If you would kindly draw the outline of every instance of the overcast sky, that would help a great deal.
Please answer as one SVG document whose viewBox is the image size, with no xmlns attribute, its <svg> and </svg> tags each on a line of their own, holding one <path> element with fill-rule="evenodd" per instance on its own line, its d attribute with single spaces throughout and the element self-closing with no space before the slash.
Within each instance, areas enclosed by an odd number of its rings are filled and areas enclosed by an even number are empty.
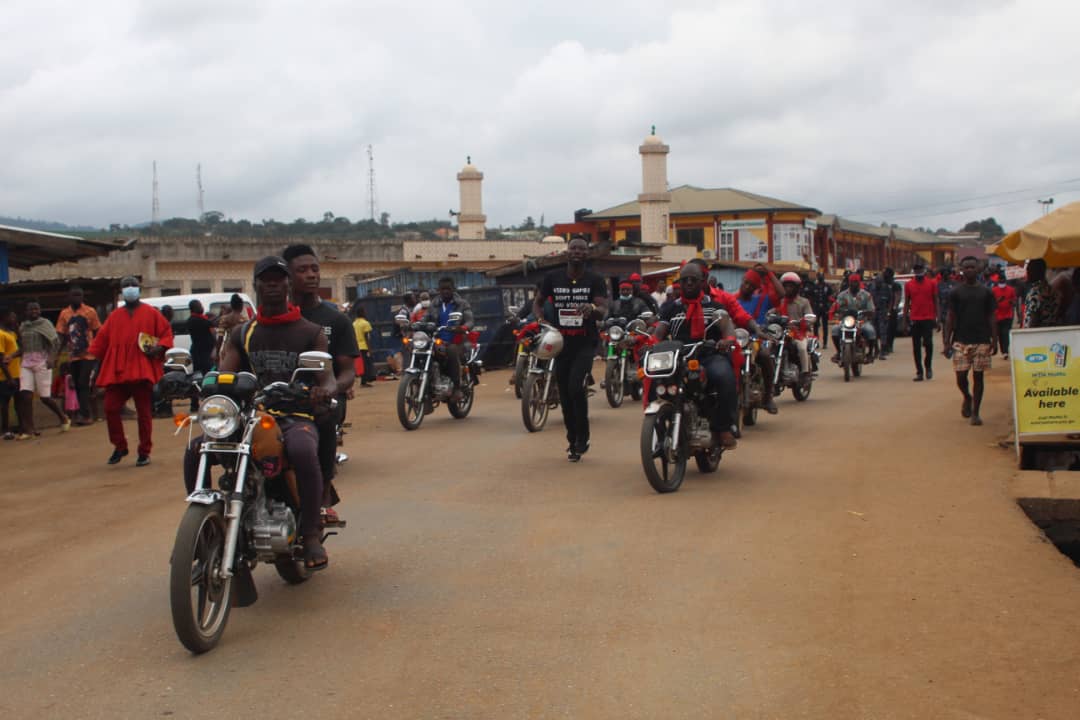
<svg viewBox="0 0 1080 720">
<path fill-rule="evenodd" d="M 378 207 L 395 221 L 442 218 L 458 206 L 456 175 L 468 154 L 485 174 L 484 203 L 490 226 L 513 225 L 529 215 L 551 222 L 571 220 L 574 208 L 600 209 L 632 199 L 641 191 L 638 146 L 652 124 L 670 146 L 669 183 L 744 189 L 868 221 L 955 228 L 968 220 L 994 215 L 1010 230 L 1040 215 L 1039 198 L 1054 197 L 1056 206 L 1080 199 L 1080 45 L 1080 1 L 859 0 L 809 3 L 793 0 L 472 1 L 376 0 L 4 0 L 0 5 L 0 139 L 0 214 L 99 226 L 148 221 L 151 208 L 151 162 L 157 160 L 162 217 L 197 216 L 195 166 L 201 162 L 207 207 L 238 219 L 319 219 L 326 210 L 355 219 L 368 216 L 367 145 L 374 147 Z"/>
</svg>

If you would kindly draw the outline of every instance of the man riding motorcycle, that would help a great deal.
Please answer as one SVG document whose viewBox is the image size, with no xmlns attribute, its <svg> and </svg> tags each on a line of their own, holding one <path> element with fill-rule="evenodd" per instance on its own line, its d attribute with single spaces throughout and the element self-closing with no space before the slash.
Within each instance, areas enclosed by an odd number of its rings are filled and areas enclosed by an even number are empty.
<svg viewBox="0 0 1080 720">
<path fill-rule="evenodd" d="M 629 278 L 633 296 L 641 300 L 647 307 L 647 309 L 655 313 L 659 312 L 659 307 L 649 291 L 642 286 L 642 276 L 638 273 L 633 273 Z"/>
<path fill-rule="evenodd" d="M 619 318 L 628 321 L 639 317 L 641 313 L 652 310 L 641 298 L 633 294 L 632 285 L 628 280 L 619 284 L 619 295 L 610 306 L 608 318 Z"/>
<path fill-rule="evenodd" d="M 836 297 L 835 316 L 838 321 L 831 331 L 834 346 L 838 350 L 833 357 L 833 362 L 839 362 L 840 339 L 841 329 L 839 321 L 847 315 L 854 315 L 857 319 L 860 312 L 866 311 L 872 314 L 875 309 L 874 302 L 870 293 L 862 288 L 861 275 L 857 273 L 849 274 L 847 288 Z M 872 321 L 862 322 L 861 331 L 869 349 L 871 359 L 876 355 L 877 335 Z"/>
<path fill-rule="evenodd" d="M 670 333 L 673 339 L 686 343 L 705 339 L 705 328 L 709 324 L 704 315 L 719 306 L 727 311 L 736 325 L 754 333 L 760 332 L 758 325 L 731 295 L 722 291 L 716 300 L 713 293 L 705 292 L 705 273 L 699 263 L 689 262 L 680 271 L 681 298 L 665 307 L 653 332 L 657 341 L 663 340 Z M 701 366 L 705 367 L 708 391 L 717 393 L 719 401 L 712 409 L 709 423 L 715 442 L 725 449 L 731 449 L 738 445 L 732 430 L 737 421 L 737 391 L 735 370 L 728 355 L 717 352 L 704 352 Z M 734 343 L 734 338 L 720 338 L 718 328 L 714 325 L 713 338 L 730 344 Z"/>
<path fill-rule="evenodd" d="M 806 315 L 813 314 L 810 300 L 801 294 L 802 280 L 796 272 L 788 272 L 783 274 L 780 280 L 784 290 L 784 295 L 781 299 L 778 309 L 782 316 L 787 316 L 792 324 L 797 326 Z M 803 336 L 790 338 L 798 352 L 801 372 L 804 380 L 806 375 L 811 372 L 807 339 Z M 813 332 L 814 328 L 808 328 L 807 332 Z"/>
<path fill-rule="evenodd" d="M 261 387 L 277 381 L 289 382 L 301 353 L 309 351 L 328 352 L 328 341 L 322 327 L 303 318 L 299 307 L 288 302 L 289 266 L 282 257 L 270 256 L 256 262 L 254 277 L 258 306 L 256 318 L 234 329 L 222 347 L 218 369 L 221 373 L 254 372 Z M 323 476 L 318 454 L 318 432 L 312 416 L 285 412 L 276 418 L 282 430 L 286 455 L 296 475 L 301 499 L 300 531 L 303 537 L 305 566 L 310 572 L 327 568 L 328 559 L 321 542 L 321 522 L 320 511 L 323 495 Z M 184 460 L 184 480 L 188 493 L 195 488 L 202 437 L 187 447 Z M 314 406 L 333 398 L 337 390 L 333 372 L 328 369 L 320 373 L 319 384 L 311 388 L 310 399 Z M 274 408 L 267 410 L 276 415 Z"/>
<path fill-rule="evenodd" d="M 461 362 L 467 330 L 472 327 L 474 319 L 470 304 L 456 292 L 454 280 L 448 276 L 439 280 L 439 297 L 432 301 L 424 318 L 426 322 L 435 323 L 437 327 L 443 327 L 449 324 L 449 315 L 454 312 L 460 312 L 462 316 L 460 323 L 437 334 L 435 339 L 441 339 L 446 350 L 445 359 L 445 369 L 453 385 L 452 402 L 459 402 L 461 398 Z"/>
</svg>

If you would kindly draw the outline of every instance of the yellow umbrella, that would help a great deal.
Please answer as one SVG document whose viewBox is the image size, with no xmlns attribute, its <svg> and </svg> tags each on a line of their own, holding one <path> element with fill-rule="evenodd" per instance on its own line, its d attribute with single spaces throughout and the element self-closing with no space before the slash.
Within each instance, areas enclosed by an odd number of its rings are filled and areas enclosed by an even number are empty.
<svg viewBox="0 0 1080 720">
<path fill-rule="evenodd" d="M 1080 266 L 1080 202 L 1074 202 L 1044 216 L 1021 229 L 1010 233 L 998 243 L 987 247 L 988 251 L 1005 259 L 1011 263 L 1020 264 L 1029 259 L 1043 258 L 1049 267 L 1067 267 Z"/>
</svg>

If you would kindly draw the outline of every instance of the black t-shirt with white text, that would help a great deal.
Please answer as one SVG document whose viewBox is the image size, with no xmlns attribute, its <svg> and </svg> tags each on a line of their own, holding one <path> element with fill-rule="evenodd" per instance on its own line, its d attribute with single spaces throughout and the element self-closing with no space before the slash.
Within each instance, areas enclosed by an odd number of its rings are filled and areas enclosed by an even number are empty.
<svg viewBox="0 0 1080 720">
<path fill-rule="evenodd" d="M 598 331 L 594 319 L 581 316 L 576 310 L 580 305 L 593 302 L 596 298 L 607 297 L 607 289 L 605 281 L 600 275 L 587 271 L 577 278 L 570 278 L 565 267 L 549 272 L 543 282 L 541 289 L 541 298 L 551 302 L 554 309 L 556 327 L 566 336 L 573 337 L 578 336 L 593 339 L 598 339 Z"/>
<path fill-rule="evenodd" d="M 948 298 L 948 303 L 955 316 L 955 324 L 953 332 L 953 341 L 962 344 L 989 344 L 993 335 L 991 325 L 995 318 L 996 304 L 992 291 L 980 284 L 972 286 L 965 284 L 958 284 L 951 291 Z"/>
<path fill-rule="evenodd" d="M 254 372 L 261 387 L 280 381 L 289 382 L 296 367 L 301 353 L 316 350 L 316 339 L 322 331 L 322 327 L 303 319 L 295 322 L 277 325 L 268 325 L 244 323 L 233 330 L 229 341 L 241 357 L 241 369 Z"/>
<path fill-rule="evenodd" d="M 336 308 L 333 304 L 323 300 L 319 305 L 313 308 L 301 308 L 301 314 L 307 320 L 321 326 L 328 341 L 328 351 L 335 359 L 342 355 L 353 358 L 359 357 L 360 353 L 352 324 L 346 315 Z"/>
</svg>

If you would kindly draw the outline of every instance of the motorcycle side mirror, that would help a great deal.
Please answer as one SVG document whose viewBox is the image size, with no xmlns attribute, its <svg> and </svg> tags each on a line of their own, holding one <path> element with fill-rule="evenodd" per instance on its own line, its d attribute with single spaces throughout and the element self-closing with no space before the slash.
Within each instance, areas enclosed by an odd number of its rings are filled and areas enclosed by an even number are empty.
<svg viewBox="0 0 1080 720">
<path fill-rule="evenodd" d="M 298 361 L 298 368 L 308 370 L 314 370 L 321 371 L 327 369 L 332 361 L 332 357 L 329 353 L 320 351 L 308 351 L 300 354 Z"/>
<path fill-rule="evenodd" d="M 609 328 L 615 324 L 616 324 L 616 318 L 612 317 L 613 318 L 608 318 L 604 323 L 604 327 Z"/>
<path fill-rule="evenodd" d="M 165 370 L 179 370 L 187 373 L 191 371 L 192 367 L 192 358 L 189 351 L 181 348 L 172 348 L 166 351 L 164 367 Z"/>
<path fill-rule="evenodd" d="M 448 319 L 450 324 L 456 324 L 461 322 L 463 315 L 461 312 L 451 312 Z"/>
<path fill-rule="evenodd" d="M 507 309 L 508 314 L 511 316 L 516 316 L 520 312 L 521 308 L 520 306 L 509 306 Z"/>
<path fill-rule="evenodd" d="M 404 314 L 398 314 L 395 318 L 396 324 L 403 327 L 409 325 L 409 317 Z"/>
<path fill-rule="evenodd" d="M 655 317 L 654 313 L 650 311 L 645 311 L 640 314 L 639 317 L 643 322 L 648 323 L 652 321 Z"/>
<path fill-rule="evenodd" d="M 644 320 L 639 318 L 631 321 L 628 325 L 627 330 L 632 333 L 644 333 L 646 330 L 646 324 Z"/>
<path fill-rule="evenodd" d="M 725 309 L 721 308 L 716 308 L 713 313 L 713 321 L 724 321 L 730 318 L 729 313 Z"/>
<path fill-rule="evenodd" d="M 817 322 L 817 316 L 812 313 L 808 313 L 804 317 L 808 324 L 813 324 Z"/>
</svg>

